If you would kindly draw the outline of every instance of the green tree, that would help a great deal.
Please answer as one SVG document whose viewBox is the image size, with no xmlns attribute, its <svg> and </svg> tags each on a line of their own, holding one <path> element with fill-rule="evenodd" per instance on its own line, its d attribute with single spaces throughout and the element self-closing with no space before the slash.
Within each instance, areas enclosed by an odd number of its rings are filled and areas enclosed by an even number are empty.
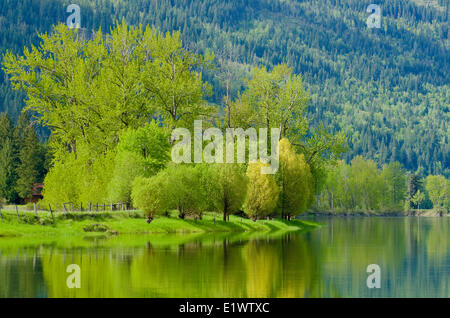
<svg viewBox="0 0 450 318">
<path fill-rule="evenodd" d="M 18 199 L 18 195 L 16 191 L 17 176 L 16 173 L 15 168 L 17 164 L 17 158 L 15 149 L 13 142 L 8 138 L 3 144 L 0 150 L 0 197 L 4 198 L 9 202 L 13 202 Z"/>
<path fill-rule="evenodd" d="M 24 199 L 30 196 L 32 192 L 32 188 L 34 183 L 42 181 L 41 177 L 44 169 L 44 151 L 39 141 L 33 126 L 31 124 L 23 128 L 22 136 L 23 142 L 20 149 L 19 158 L 20 163 L 18 164 L 17 171 L 18 178 L 17 182 L 16 189 L 20 197 Z"/>
<path fill-rule="evenodd" d="M 161 173 L 165 174 L 169 183 L 168 189 L 169 205 L 171 209 L 177 209 L 179 218 L 183 219 L 188 216 L 201 219 L 204 211 L 209 207 L 210 199 L 208 195 L 210 192 L 209 186 L 210 182 L 210 177 L 208 165 L 204 164 L 195 164 L 191 165 L 179 164 L 171 164 L 164 170 Z"/>
<path fill-rule="evenodd" d="M 150 223 L 156 215 L 167 211 L 170 207 L 171 198 L 168 195 L 170 194 L 169 181 L 165 173 L 161 173 L 150 178 L 138 177 L 133 182 L 132 192 L 131 196 L 133 201 L 134 206 L 144 211 L 147 216 L 147 222 Z"/>
<path fill-rule="evenodd" d="M 383 165 L 383 169 L 381 173 L 381 177 L 383 181 L 382 195 L 383 205 L 387 207 L 402 207 L 406 196 L 407 191 L 406 180 L 406 173 L 402 165 L 398 162 L 392 162 L 386 165 Z"/>
<path fill-rule="evenodd" d="M 131 195 L 132 183 L 137 176 L 148 177 L 152 176 L 165 167 L 170 158 L 169 156 L 170 146 L 168 137 L 164 130 L 154 122 L 141 127 L 134 129 L 129 128 L 121 134 L 119 143 L 116 151 L 115 164 L 113 177 L 109 183 L 109 197 L 112 201 L 119 202 L 131 202 Z"/>
<path fill-rule="evenodd" d="M 305 134 L 307 129 L 307 122 L 305 116 L 306 108 L 309 97 L 304 88 L 301 76 L 292 74 L 292 69 L 285 64 L 276 65 L 270 73 L 265 67 L 257 67 L 253 69 L 252 78 L 247 81 L 247 90 L 239 96 L 239 102 L 241 107 L 234 109 L 239 112 L 241 108 L 248 108 L 251 115 L 247 120 L 247 127 L 253 124 L 259 127 L 265 127 L 268 129 L 275 127 L 280 128 L 282 137 L 292 136 L 294 133 L 298 136 Z M 238 114 L 234 113 L 234 119 L 239 121 Z"/>
<path fill-rule="evenodd" d="M 411 199 L 411 202 L 418 207 L 419 211 L 420 209 L 420 205 L 425 199 L 425 194 L 419 190 L 418 190 Z"/>
<path fill-rule="evenodd" d="M 422 188 L 422 184 L 423 182 L 420 176 L 419 175 L 414 173 L 410 175 L 408 182 L 408 188 L 407 201 L 405 204 L 408 210 L 412 205 L 416 205 L 415 204 L 412 199 L 417 192 Z"/>
<path fill-rule="evenodd" d="M 247 175 L 249 180 L 247 193 L 244 205 L 245 212 L 251 219 L 255 221 L 259 218 L 272 214 L 278 202 L 279 190 L 273 175 L 267 174 L 261 174 L 261 169 L 265 164 L 259 161 L 258 162 L 249 164 L 247 168 Z"/>
<path fill-rule="evenodd" d="M 349 180 L 350 191 L 351 191 L 354 202 L 354 206 L 358 206 L 366 211 L 379 209 L 380 204 L 381 190 L 383 186 L 381 180 L 379 171 L 375 162 L 371 160 L 366 160 L 360 156 L 356 156 L 351 162 L 351 166 Z"/>
<path fill-rule="evenodd" d="M 428 193 L 428 195 L 433 204 L 434 209 L 442 211 L 447 209 L 449 204 L 449 183 L 447 179 L 443 176 L 437 175 L 439 176 L 428 175 L 425 181 L 425 187 Z"/>
<path fill-rule="evenodd" d="M 296 154 L 294 149 L 286 138 L 283 138 L 279 143 L 279 169 L 275 176 L 280 190 L 279 195 L 278 208 L 280 211 L 282 217 L 287 219 L 305 212 L 309 206 L 314 192 L 314 185 L 311 173 L 308 165 L 306 162 L 303 154 Z"/>
<path fill-rule="evenodd" d="M 2 113 L 0 116 L 0 196 L 10 202 L 16 201 L 19 197 L 15 188 L 17 183 L 17 174 L 16 170 L 18 162 L 18 157 L 17 140 L 14 135 L 13 125 L 7 113 Z"/>
<path fill-rule="evenodd" d="M 237 212 L 242 208 L 246 194 L 248 181 L 247 177 L 243 170 L 242 165 L 236 164 L 215 164 L 210 167 L 211 171 L 209 183 L 211 187 L 210 197 L 213 201 L 213 205 L 219 212 L 223 212 L 223 220 L 227 221 L 228 216 L 233 213 Z"/>
</svg>

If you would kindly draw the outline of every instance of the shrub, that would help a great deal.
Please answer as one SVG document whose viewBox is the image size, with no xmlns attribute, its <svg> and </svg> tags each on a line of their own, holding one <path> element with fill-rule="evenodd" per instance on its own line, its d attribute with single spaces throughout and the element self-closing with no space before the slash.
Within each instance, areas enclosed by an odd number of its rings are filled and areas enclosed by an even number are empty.
<svg viewBox="0 0 450 318">
<path fill-rule="evenodd" d="M 166 173 L 163 172 L 155 176 L 148 178 L 139 177 L 134 180 L 131 197 L 135 206 L 140 209 L 143 210 L 147 217 L 149 223 L 152 221 L 156 214 L 159 214 L 165 211 L 169 208 L 171 202 L 169 184 Z"/>
<path fill-rule="evenodd" d="M 94 224 L 90 224 L 84 227 L 83 230 L 86 232 L 106 232 L 110 230 L 110 229 L 107 225 L 96 223 L 92 223 Z"/>
</svg>

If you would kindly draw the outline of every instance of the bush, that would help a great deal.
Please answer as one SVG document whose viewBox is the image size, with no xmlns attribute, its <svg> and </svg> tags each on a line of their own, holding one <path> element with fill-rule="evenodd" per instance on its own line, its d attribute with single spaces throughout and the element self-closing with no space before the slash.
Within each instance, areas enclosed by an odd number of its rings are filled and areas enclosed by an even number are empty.
<svg viewBox="0 0 450 318">
<path fill-rule="evenodd" d="M 110 229 L 107 225 L 96 223 L 92 223 L 94 224 L 90 224 L 84 227 L 83 230 L 86 232 L 105 232 L 110 231 Z"/>
<path fill-rule="evenodd" d="M 149 178 L 137 177 L 133 183 L 132 193 L 131 195 L 134 205 L 143 211 L 147 216 L 149 224 L 156 215 L 166 211 L 170 207 L 171 199 L 168 179 L 166 173 L 162 172 L 155 176 Z"/>
<path fill-rule="evenodd" d="M 205 211 L 210 204 L 208 197 L 209 178 L 207 165 L 172 165 L 155 176 L 148 178 L 139 177 L 133 182 L 132 199 L 134 205 L 145 212 L 150 223 L 156 215 L 165 213 L 169 210 L 176 209 L 179 211 L 179 217 L 183 219 L 188 216 L 201 219 L 203 211 Z"/>
</svg>

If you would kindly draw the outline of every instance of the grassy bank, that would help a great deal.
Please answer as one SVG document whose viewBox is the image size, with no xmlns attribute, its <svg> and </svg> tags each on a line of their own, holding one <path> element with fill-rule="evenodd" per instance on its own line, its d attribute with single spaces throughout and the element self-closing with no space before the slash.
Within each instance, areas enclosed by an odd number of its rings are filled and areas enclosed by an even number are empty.
<svg viewBox="0 0 450 318">
<path fill-rule="evenodd" d="M 38 217 L 32 212 L 19 212 L 20 222 L 15 212 L 9 211 L 2 211 L 3 220 L 0 224 L 0 237 L 44 235 L 53 236 L 74 236 L 81 235 L 85 236 L 127 234 L 180 233 L 240 232 L 294 231 L 311 229 L 319 226 L 318 223 L 302 220 L 294 220 L 288 221 L 279 219 L 254 221 L 236 216 L 230 216 L 230 222 L 224 222 L 218 214 L 215 219 L 213 213 L 205 213 L 202 220 L 182 219 L 177 218 L 175 213 L 168 217 L 164 216 L 158 217 L 149 224 L 146 223 L 143 213 L 138 211 L 90 213 L 84 212 L 56 213 L 53 218 L 49 212 L 39 212 Z"/>
</svg>

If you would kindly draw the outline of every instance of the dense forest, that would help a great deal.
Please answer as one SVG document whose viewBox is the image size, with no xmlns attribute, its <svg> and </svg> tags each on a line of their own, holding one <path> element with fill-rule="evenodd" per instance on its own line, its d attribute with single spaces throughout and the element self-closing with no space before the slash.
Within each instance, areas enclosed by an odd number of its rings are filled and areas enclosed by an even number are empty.
<svg viewBox="0 0 450 318">
<path fill-rule="evenodd" d="M 284 62 L 293 68 L 293 72 L 302 75 L 305 86 L 311 97 L 308 110 L 312 126 L 323 124 L 330 132 L 345 131 L 350 149 L 343 156 L 347 162 L 358 155 L 374 160 L 381 169 L 382 164 L 398 161 L 407 169 L 423 175 L 432 174 L 449 175 L 448 112 L 450 96 L 449 83 L 449 2 L 445 0 L 421 1 L 403 1 L 393 0 L 377 1 L 382 10 L 381 29 L 366 28 L 367 6 L 373 1 L 347 0 L 282 1 L 275 0 L 251 1 L 198 0 L 137 1 L 80 0 L 82 33 L 88 38 L 92 36 L 91 29 L 108 31 L 115 21 L 124 19 L 131 24 L 150 25 L 164 32 L 179 29 L 184 47 L 202 54 L 214 51 L 216 68 L 204 70 L 203 78 L 214 87 L 208 101 L 224 108 L 228 97 L 234 98 L 246 88 L 243 78 L 250 77 L 252 66 L 263 65 L 269 68 Z M 38 44 L 37 32 L 48 32 L 56 23 L 64 23 L 68 15 L 65 8 L 72 2 L 43 0 L 5 0 L 0 3 L 0 53 L 10 50 L 18 55 L 33 43 Z M 24 104 L 25 93 L 13 91 L 6 75 L 0 73 L 0 111 L 6 111 L 16 121 Z M 42 128 L 37 131 L 41 138 L 48 137 L 48 130 Z"/>
</svg>

